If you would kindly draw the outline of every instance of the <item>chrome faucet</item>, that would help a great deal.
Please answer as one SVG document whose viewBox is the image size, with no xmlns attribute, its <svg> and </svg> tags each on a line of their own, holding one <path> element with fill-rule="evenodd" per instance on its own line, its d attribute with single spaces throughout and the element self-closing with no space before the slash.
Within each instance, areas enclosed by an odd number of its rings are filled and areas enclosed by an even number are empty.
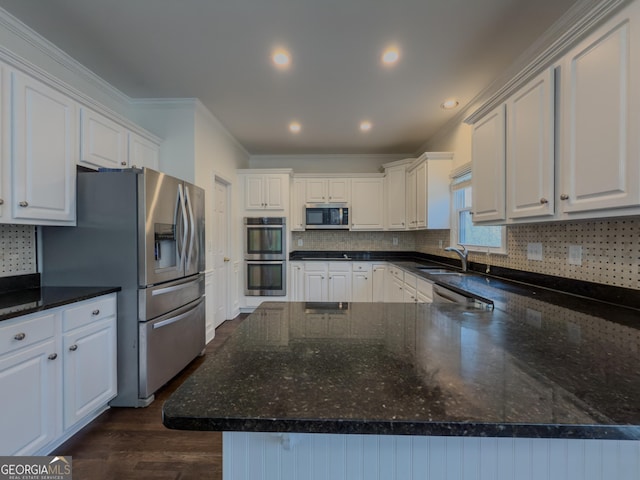
<svg viewBox="0 0 640 480">
<path fill-rule="evenodd" d="M 443 250 L 447 251 L 451 251 L 456 253 L 460 256 L 462 267 L 462 272 L 467 272 L 467 267 L 468 251 L 464 245 L 460 244 L 459 244 L 462 248 L 462 250 L 452 247 L 447 247 Z"/>
</svg>

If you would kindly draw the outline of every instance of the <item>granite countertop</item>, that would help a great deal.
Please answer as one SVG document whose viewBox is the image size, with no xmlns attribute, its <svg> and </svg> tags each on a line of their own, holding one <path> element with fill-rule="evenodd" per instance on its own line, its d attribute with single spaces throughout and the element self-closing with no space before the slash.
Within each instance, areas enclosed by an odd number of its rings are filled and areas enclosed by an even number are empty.
<svg viewBox="0 0 640 480">
<path fill-rule="evenodd" d="M 69 304 L 107 294 L 120 291 L 121 287 L 44 287 L 39 285 L 40 278 L 38 274 L 33 274 L 10 278 L 5 278 L 0 281 L 0 322 L 17 317 Z"/>
<path fill-rule="evenodd" d="M 191 430 L 480 436 L 561 438 L 640 439 L 640 333 L 637 310 L 621 308 L 614 312 L 615 322 L 602 313 L 617 309 L 611 306 L 583 312 L 530 295 L 499 289 L 478 275 L 457 277 L 453 281 L 496 300 L 494 311 L 468 309 L 456 304 L 396 304 L 366 303 L 334 304 L 265 302 L 245 320 L 218 351 L 206 358 L 202 366 L 176 390 L 163 406 L 163 423 L 170 428 Z"/>
</svg>

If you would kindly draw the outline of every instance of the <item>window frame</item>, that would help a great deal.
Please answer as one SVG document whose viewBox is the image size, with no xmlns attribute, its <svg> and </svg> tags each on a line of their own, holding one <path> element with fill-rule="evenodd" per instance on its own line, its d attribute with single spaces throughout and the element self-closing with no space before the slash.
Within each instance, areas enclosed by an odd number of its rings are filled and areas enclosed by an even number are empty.
<svg viewBox="0 0 640 480">
<path fill-rule="evenodd" d="M 451 175 L 450 194 L 450 203 L 451 207 L 450 218 L 450 246 L 462 245 L 459 241 L 460 237 L 460 226 L 459 222 L 460 216 L 460 212 L 467 211 L 472 212 L 472 205 L 467 205 L 460 207 L 456 197 L 458 192 L 463 189 L 472 188 L 472 175 L 471 164 L 467 163 L 453 171 Z M 500 240 L 501 246 L 495 247 L 480 245 L 464 244 L 468 251 L 478 253 L 507 255 L 507 230 L 505 225 L 495 225 L 501 228 Z M 484 225 L 477 225 L 481 227 Z"/>
</svg>

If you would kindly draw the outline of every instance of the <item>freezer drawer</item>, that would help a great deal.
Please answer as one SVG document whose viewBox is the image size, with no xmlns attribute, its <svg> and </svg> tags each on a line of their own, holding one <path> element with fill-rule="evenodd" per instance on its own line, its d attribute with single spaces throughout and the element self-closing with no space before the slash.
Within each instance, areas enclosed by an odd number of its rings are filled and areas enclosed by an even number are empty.
<svg viewBox="0 0 640 480">
<path fill-rule="evenodd" d="M 149 397 L 159 388 L 171 379 L 205 349 L 205 308 L 204 297 L 196 301 L 150 322 L 141 322 L 139 326 L 140 348 L 139 394 L 141 398 Z"/>
<path fill-rule="evenodd" d="M 153 319 L 179 306 L 186 305 L 201 298 L 204 294 L 204 274 L 202 274 L 171 282 L 169 282 L 153 287 L 138 289 L 139 321 L 145 321 Z"/>
</svg>

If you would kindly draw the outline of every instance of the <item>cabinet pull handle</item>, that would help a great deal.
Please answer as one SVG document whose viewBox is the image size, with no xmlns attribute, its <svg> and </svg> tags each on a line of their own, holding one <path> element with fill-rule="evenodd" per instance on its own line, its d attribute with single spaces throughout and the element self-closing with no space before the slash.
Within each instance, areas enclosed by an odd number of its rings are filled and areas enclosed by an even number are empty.
<svg viewBox="0 0 640 480">
<path fill-rule="evenodd" d="M 29 203 L 25 201 L 21 201 L 20 203 L 19 201 L 19 206 L 22 207 L 28 207 Z"/>
<path fill-rule="evenodd" d="M 21 332 L 21 333 L 16 334 L 14 337 L 15 340 L 20 341 L 24 340 L 26 338 L 26 334 Z"/>
<path fill-rule="evenodd" d="M 69 348 L 70 351 L 75 351 L 79 348 L 78 347 L 75 343 L 73 346 L 72 344 Z"/>
<path fill-rule="evenodd" d="M 567 200 L 569 199 L 569 195 L 565 194 L 561 194 L 560 197 L 561 200 Z"/>
<path fill-rule="evenodd" d="M 2 199 L 0 199 L 0 205 L 3 205 L 4 204 L 4 200 Z"/>
<path fill-rule="evenodd" d="M 100 314 L 100 310 L 98 309 L 94 310 L 92 312 L 93 317 L 94 316 L 96 316 Z"/>
<path fill-rule="evenodd" d="M 123 166 L 126 166 L 127 164 L 127 162 L 126 161 L 122 161 L 119 163 Z"/>
<path fill-rule="evenodd" d="M 57 353 L 52 353 L 54 354 L 50 354 L 48 357 L 49 360 L 55 360 L 57 357 Z"/>
<path fill-rule="evenodd" d="M 545 198 L 541 198 L 540 201 L 541 204 L 547 204 L 548 202 L 549 201 Z"/>
</svg>

